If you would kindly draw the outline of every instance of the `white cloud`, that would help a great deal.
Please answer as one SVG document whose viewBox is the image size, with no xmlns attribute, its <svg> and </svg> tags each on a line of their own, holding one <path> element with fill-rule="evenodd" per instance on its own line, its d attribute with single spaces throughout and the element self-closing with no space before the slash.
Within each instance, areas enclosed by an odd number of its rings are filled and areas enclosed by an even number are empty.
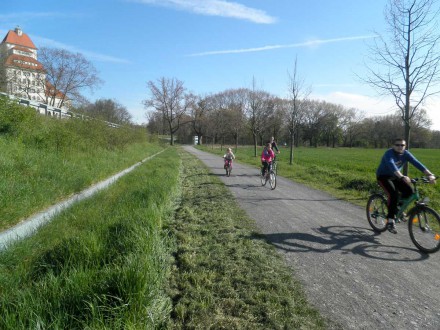
<svg viewBox="0 0 440 330">
<path fill-rule="evenodd" d="M 187 11 L 202 15 L 227 17 L 249 21 L 260 24 L 271 24 L 276 22 L 276 18 L 270 16 L 261 10 L 248 7 L 239 3 L 220 0 L 132 0 L 132 2 L 136 2 L 161 6 Z"/>
<path fill-rule="evenodd" d="M 337 38 L 327 39 L 315 39 L 300 43 L 279 45 L 271 45 L 259 47 L 239 49 L 227 50 L 209 51 L 191 54 L 188 56 L 206 56 L 211 55 L 232 54 L 237 53 L 258 52 L 271 50 L 278 49 L 290 48 L 311 47 L 315 48 L 323 44 L 341 42 L 358 40 L 375 38 L 377 36 L 369 35 L 364 36 L 358 36 Z"/>
</svg>

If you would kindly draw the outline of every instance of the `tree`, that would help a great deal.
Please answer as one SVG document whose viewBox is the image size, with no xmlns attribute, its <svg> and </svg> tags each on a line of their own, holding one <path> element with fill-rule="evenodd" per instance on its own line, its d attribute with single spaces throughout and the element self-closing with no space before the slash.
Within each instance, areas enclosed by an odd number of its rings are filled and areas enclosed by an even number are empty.
<svg viewBox="0 0 440 330">
<path fill-rule="evenodd" d="M 72 53 L 66 50 L 62 49 L 41 48 L 39 52 L 39 61 L 42 63 L 46 73 L 46 81 L 40 80 L 40 87 L 47 92 L 40 96 L 46 100 L 46 104 L 57 107 L 62 107 L 67 103 L 75 102 L 82 99 L 81 90 L 86 89 L 92 91 L 102 83 L 95 68 L 92 63 L 85 58 L 81 53 Z"/>
<path fill-rule="evenodd" d="M 191 107 L 191 114 L 192 122 L 191 120 L 193 130 L 197 137 L 197 144 L 199 145 L 203 144 L 202 139 L 206 133 L 208 124 L 208 115 L 209 109 L 207 99 L 206 97 L 203 98 L 195 95 L 195 101 L 193 107 Z"/>
<path fill-rule="evenodd" d="M 84 108 L 84 112 L 89 116 L 113 123 L 118 124 L 130 124 L 132 117 L 125 107 L 120 104 L 114 100 L 108 99 L 100 99 L 91 104 L 90 104 Z"/>
<path fill-rule="evenodd" d="M 369 73 L 366 81 L 384 95 L 391 94 L 401 114 L 405 130 L 404 134 L 408 147 L 410 143 L 411 120 L 427 98 L 439 92 L 433 88 L 439 82 L 440 54 L 438 47 L 440 36 L 437 26 L 437 18 L 438 10 L 434 10 L 435 0 L 390 0 L 384 14 L 390 33 L 390 40 L 385 40 L 379 33 L 371 49 L 371 61 L 380 68 L 376 69 L 367 67 Z M 407 168 L 403 172 L 407 174 Z"/>
<path fill-rule="evenodd" d="M 254 156 L 257 157 L 257 138 L 263 130 L 265 121 L 268 116 L 269 107 L 272 96 L 268 93 L 264 91 L 260 90 L 256 90 L 256 83 L 254 78 L 252 85 L 253 85 L 252 90 L 248 90 L 246 99 L 245 110 L 248 120 L 248 127 L 251 133 L 253 138 L 254 148 Z"/>
<path fill-rule="evenodd" d="M 295 132 L 298 125 L 302 118 L 301 100 L 306 100 L 310 93 L 310 88 L 306 88 L 304 80 L 298 76 L 297 69 L 297 58 L 295 58 L 294 66 L 292 74 L 288 73 L 289 77 L 289 84 L 290 104 L 290 108 L 288 112 L 288 122 L 290 141 L 290 153 L 289 164 L 292 165 L 294 157 L 294 142 Z"/>
<path fill-rule="evenodd" d="M 149 99 L 144 100 L 144 104 L 147 109 L 152 108 L 156 111 L 161 114 L 164 121 L 167 124 L 171 138 L 169 143 L 174 146 L 174 136 L 182 124 L 188 109 L 192 102 L 188 98 L 183 82 L 175 78 L 168 78 L 162 77 L 155 82 L 150 80 L 147 84 L 151 94 Z"/>
</svg>

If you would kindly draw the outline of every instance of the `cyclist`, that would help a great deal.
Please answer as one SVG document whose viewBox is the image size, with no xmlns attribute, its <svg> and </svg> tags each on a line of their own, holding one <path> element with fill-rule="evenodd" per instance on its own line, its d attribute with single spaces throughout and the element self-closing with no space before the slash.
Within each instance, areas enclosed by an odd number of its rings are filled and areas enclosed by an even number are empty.
<svg viewBox="0 0 440 330">
<path fill-rule="evenodd" d="M 272 149 L 272 145 L 270 142 L 266 144 L 265 148 L 264 148 L 261 156 L 261 160 L 263 167 L 262 171 L 262 175 L 265 175 L 266 171 L 269 170 L 273 160 L 274 160 L 275 156 L 275 155 Z"/>
<path fill-rule="evenodd" d="M 225 170 L 229 162 L 232 170 L 232 160 L 236 158 L 235 157 L 234 153 L 233 153 L 231 148 L 228 148 L 226 153 L 223 157 L 225 161 L 224 166 L 224 168 Z"/>
<path fill-rule="evenodd" d="M 273 136 L 272 136 L 270 141 L 271 145 L 271 147 L 273 151 L 276 150 L 279 155 L 280 151 L 281 150 L 279 150 L 276 142 Z"/>
<path fill-rule="evenodd" d="M 395 218 L 397 211 L 397 207 L 399 192 L 401 193 L 401 198 L 407 198 L 414 192 L 411 184 L 411 180 L 408 176 L 404 176 L 401 171 L 404 165 L 409 162 L 426 175 L 427 175 L 431 183 L 435 183 L 435 176 L 405 148 L 406 144 L 405 140 L 401 138 L 394 139 L 394 145 L 384 153 L 379 166 L 376 172 L 378 182 L 388 196 L 388 200 L 387 229 L 392 233 L 396 234 Z"/>
</svg>

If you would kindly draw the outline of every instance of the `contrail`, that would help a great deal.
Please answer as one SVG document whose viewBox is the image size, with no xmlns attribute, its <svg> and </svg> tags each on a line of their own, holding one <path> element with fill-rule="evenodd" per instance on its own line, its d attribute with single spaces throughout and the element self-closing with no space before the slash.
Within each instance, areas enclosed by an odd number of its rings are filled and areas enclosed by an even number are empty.
<svg viewBox="0 0 440 330">
<path fill-rule="evenodd" d="M 311 47 L 316 47 L 323 44 L 339 42 L 358 40 L 374 38 L 377 37 L 374 35 L 368 35 L 364 36 L 358 36 L 338 38 L 327 39 L 321 40 L 320 39 L 307 41 L 302 43 L 289 44 L 281 45 L 271 45 L 259 47 L 242 49 L 228 50 L 211 51 L 196 53 L 187 56 L 207 56 L 211 55 L 232 54 L 254 52 L 258 52 L 271 50 L 278 49 L 288 48 Z"/>
</svg>

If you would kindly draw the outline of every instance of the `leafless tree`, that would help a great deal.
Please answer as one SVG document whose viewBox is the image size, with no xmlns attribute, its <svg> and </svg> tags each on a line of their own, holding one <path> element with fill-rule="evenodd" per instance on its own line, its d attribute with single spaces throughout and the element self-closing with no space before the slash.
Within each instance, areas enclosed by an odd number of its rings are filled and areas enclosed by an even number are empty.
<svg viewBox="0 0 440 330">
<path fill-rule="evenodd" d="M 295 132 L 299 123 L 301 122 L 303 115 L 304 111 L 301 107 L 303 103 L 301 102 L 307 99 L 311 92 L 311 88 L 306 86 L 305 85 L 305 80 L 298 75 L 297 69 L 297 58 L 295 58 L 294 65 L 292 74 L 288 73 L 289 78 L 288 83 L 288 87 L 290 98 L 290 108 L 288 112 L 288 127 L 290 139 L 290 155 L 289 162 L 291 166 L 293 164 L 294 156 L 294 142 Z"/>
<path fill-rule="evenodd" d="M 91 62 L 86 59 L 81 53 L 73 53 L 63 49 L 41 48 L 39 51 L 39 60 L 43 65 L 46 72 L 46 81 L 40 81 L 41 88 L 42 86 L 47 93 L 42 96 L 46 101 L 46 103 L 52 106 L 61 107 L 70 102 L 70 103 L 82 98 L 81 94 L 82 90 L 87 89 L 92 91 L 102 83 L 99 77 L 96 69 Z"/>
<path fill-rule="evenodd" d="M 410 143 L 411 120 L 428 97 L 440 92 L 438 88 L 439 79 L 440 61 L 439 43 L 440 37 L 437 20 L 438 14 L 438 9 L 434 8 L 438 0 L 389 0 L 385 13 L 386 22 L 389 29 L 389 37 L 387 41 L 380 33 L 371 47 L 370 61 L 374 64 L 366 65 L 369 73 L 365 80 L 383 95 L 391 95 L 400 111 L 404 126 L 404 133 L 408 147 Z"/>
<path fill-rule="evenodd" d="M 204 143 L 202 140 L 207 132 L 208 122 L 208 116 L 210 109 L 208 99 L 208 97 L 194 96 L 194 103 L 190 110 L 191 122 L 193 130 L 197 137 L 197 144 L 200 145 Z"/>
<path fill-rule="evenodd" d="M 188 109 L 193 103 L 188 98 L 183 82 L 175 78 L 168 78 L 162 77 L 155 82 L 150 80 L 147 84 L 151 94 L 150 98 L 143 101 L 144 104 L 147 109 L 151 108 L 160 113 L 164 121 L 168 125 L 170 136 L 171 134 L 170 144 L 174 146 L 174 136 L 184 122 L 184 119 Z"/>
<path fill-rule="evenodd" d="M 130 124 L 132 117 L 126 108 L 120 104 L 116 101 L 111 99 L 100 99 L 91 104 L 90 104 L 84 108 L 84 113 L 92 117 L 107 121 L 111 123 L 120 124 Z"/>
<path fill-rule="evenodd" d="M 270 102 L 273 97 L 268 92 L 256 89 L 256 82 L 254 77 L 252 84 L 252 89 L 248 91 L 246 99 L 245 109 L 245 113 L 247 117 L 248 127 L 251 133 L 253 138 L 254 148 L 254 156 L 257 157 L 257 140 L 258 136 L 262 133 L 265 127 L 265 121 L 268 116 Z"/>
</svg>

